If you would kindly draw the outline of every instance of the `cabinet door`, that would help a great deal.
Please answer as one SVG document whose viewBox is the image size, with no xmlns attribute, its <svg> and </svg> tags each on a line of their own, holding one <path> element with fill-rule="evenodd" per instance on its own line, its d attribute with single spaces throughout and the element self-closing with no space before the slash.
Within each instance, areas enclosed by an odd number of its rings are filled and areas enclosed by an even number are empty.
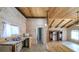
<svg viewBox="0 0 79 59">
<path fill-rule="evenodd" d="M 20 52 L 22 48 L 22 41 L 20 44 L 19 42 L 16 46 L 16 52 Z"/>
<path fill-rule="evenodd" d="M 11 52 L 11 46 L 0 46 L 0 52 Z"/>
</svg>

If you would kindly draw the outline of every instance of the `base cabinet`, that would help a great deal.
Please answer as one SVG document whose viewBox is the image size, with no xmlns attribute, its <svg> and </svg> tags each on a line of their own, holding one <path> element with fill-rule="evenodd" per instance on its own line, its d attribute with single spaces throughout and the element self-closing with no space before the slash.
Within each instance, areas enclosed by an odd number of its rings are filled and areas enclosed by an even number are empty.
<svg viewBox="0 0 79 59">
<path fill-rule="evenodd" d="M 22 46 L 22 42 L 20 43 L 18 43 L 15 47 L 15 52 L 20 52 L 22 48 L 23 44 Z"/>
<path fill-rule="evenodd" d="M 0 46 L 0 52 L 12 52 L 13 48 L 12 50 L 12 46 Z M 15 45 L 15 52 L 20 52 L 22 48 L 22 42 L 21 42 Z"/>
</svg>

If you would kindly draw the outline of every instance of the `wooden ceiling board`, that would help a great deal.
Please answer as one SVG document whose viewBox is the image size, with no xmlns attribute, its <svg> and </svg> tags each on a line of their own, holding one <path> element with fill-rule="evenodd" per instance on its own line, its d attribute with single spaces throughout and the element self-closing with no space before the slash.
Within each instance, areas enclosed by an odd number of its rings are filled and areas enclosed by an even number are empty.
<svg viewBox="0 0 79 59">
<path fill-rule="evenodd" d="M 68 28 L 66 27 L 74 23 L 76 21 L 74 20 L 72 21 L 68 24 L 65 26 L 63 27 Z"/>
<path fill-rule="evenodd" d="M 58 15 L 56 17 L 59 19 L 66 18 L 64 17 L 70 13 L 72 9 L 68 8 L 63 8 L 62 12 Z"/>
<path fill-rule="evenodd" d="M 65 27 L 66 25 L 72 21 L 73 20 L 69 20 L 68 22 L 61 26 L 61 28 Z"/>
<path fill-rule="evenodd" d="M 47 17 L 47 12 L 49 8 L 45 7 L 19 7 L 19 8 L 26 16 L 27 17 Z"/>
<path fill-rule="evenodd" d="M 58 22 L 57 23 L 55 27 L 56 28 L 65 20 L 61 20 Z"/>
<path fill-rule="evenodd" d="M 17 8 L 27 16 L 25 17 L 29 16 L 32 16 L 30 13 L 29 9 L 25 7 L 19 7 L 21 8 Z"/>
<path fill-rule="evenodd" d="M 67 9 L 64 8 L 62 12 L 61 10 L 61 15 L 59 12 L 59 15 L 57 14 L 58 15 L 50 18 L 53 19 L 51 18 L 56 19 L 58 18 L 59 19 L 66 19 L 64 20 L 68 19 L 76 19 L 76 13 L 77 9 L 75 8 L 65 8 Z M 64 25 L 64 24 L 68 22 L 64 21 L 65 22 L 61 24 L 60 27 Z M 55 21 L 55 24 L 59 22 L 57 21 Z M 53 22 L 52 27 L 54 27 L 53 24 L 54 24 Z M 51 22 L 50 20 L 49 25 Z M 72 20 L 72 21 L 73 21 L 74 20 Z M 70 23 L 70 22 L 69 21 L 69 23 Z"/>
<path fill-rule="evenodd" d="M 55 19 L 55 21 L 52 25 L 52 27 L 55 27 L 57 23 L 58 23 L 62 20 L 58 19 Z"/>
<path fill-rule="evenodd" d="M 55 19 L 53 19 L 52 23 L 50 25 L 52 25 L 55 21 Z M 52 26 L 48 26 L 50 27 Z"/>
<path fill-rule="evenodd" d="M 76 12 L 75 14 L 76 10 L 75 12 L 74 8 L 70 9 L 70 11 L 62 18 L 67 19 L 71 19 L 76 18 Z"/>
<path fill-rule="evenodd" d="M 55 8 L 51 8 L 51 10 L 49 10 L 48 14 L 48 18 L 50 18 L 55 15 L 56 12 L 58 12 L 58 10 L 55 6 Z"/>
<path fill-rule="evenodd" d="M 65 25 L 64 28 L 68 28 L 69 24 L 70 26 L 76 21 L 76 17 L 77 15 L 76 14 L 77 8 L 73 8 L 69 14 L 64 18 L 66 19 L 67 18 L 73 20 L 67 24 L 66 23 L 66 27 Z"/>
<path fill-rule="evenodd" d="M 49 16 L 47 17 L 52 18 L 56 18 L 60 15 L 62 15 L 62 13 L 66 13 L 64 12 L 68 10 L 68 8 L 65 8 L 61 7 L 63 8 L 60 7 L 58 8 L 56 8 L 48 13 Z"/>
<path fill-rule="evenodd" d="M 45 11 L 39 8 L 31 8 L 33 16 L 39 16 L 37 17 L 44 16 L 45 18 L 46 14 L 46 13 L 43 12 Z"/>
<path fill-rule="evenodd" d="M 61 8 L 57 9 L 59 8 L 55 8 L 53 12 L 50 12 L 53 14 L 49 15 L 51 14 L 48 14 L 48 17 L 52 19 L 52 18 L 55 19 L 56 19 L 55 16 L 56 18 L 56 14 L 57 16 L 60 12 L 61 11 L 63 10 Z M 50 23 L 54 20 L 50 20 L 49 24 L 52 24 Z M 59 10 L 59 11 L 58 12 L 58 10 Z"/>
<path fill-rule="evenodd" d="M 76 24 L 76 20 L 75 22 L 67 26 L 66 28 L 70 28 L 72 26 Z"/>
<path fill-rule="evenodd" d="M 52 19 L 53 18 L 54 19 L 61 19 L 57 17 L 59 16 L 58 15 L 62 14 L 63 11 L 62 8 L 57 8 L 53 14 L 53 15 L 50 16 L 52 17 L 49 17 L 50 15 L 47 16 Z M 50 25 L 51 24 L 53 20 L 51 20 L 49 23 L 49 27 Z M 66 9 L 63 8 L 65 11 L 67 8 Z M 65 13 L 64 12 L 64 14 L 65 14 Z"/>
<path fill-rule="evenodd" d="M 63 27 L 61 26 L 68 22 L 71 20 L 69 19 L 64 19 L 64 20 L 59 26 L 59 27 Z"/>
<path fill-rule="evenodd" d="M 79 10 L 79 8 L 76 8 L 76 7 L 19 7 L 20 10 L 21 10 L 21 12 L 25 15 L 26 15 L 26 17 L 45 17 L 48 18 L 48 25 L 49 27 L 68 27 L 68 26 L 71 26 L 76 21 L 76 18 L 77 18 L 77 13 L 76 13 Z M 70 19 L 70 20 L 67 20 L 67 19 Z M 64 20 L 64 21 L 63 21 Z M 72 20 L 72 21 L 71 21 Z"/>
</svg>

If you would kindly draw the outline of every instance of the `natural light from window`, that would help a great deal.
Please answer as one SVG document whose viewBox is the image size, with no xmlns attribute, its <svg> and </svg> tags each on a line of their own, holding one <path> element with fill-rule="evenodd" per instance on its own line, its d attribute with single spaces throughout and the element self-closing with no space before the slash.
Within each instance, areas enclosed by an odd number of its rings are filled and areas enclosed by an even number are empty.
<svg viewBox="0 0 79 59">
<path fill-rule="evenodd" d="M 11 37 L 9 36 L 19 34 L 19 27 L 18 26 L 14 26 L 9 24 L 4 24 L 4 28 L 3 32 L 2 37 Z"/>
<path fill-rule="evenodd" d="M 71 33 L 71 39 L 78 40 L 79 40 L 79 30 L 72 30 Z"/>
</svg>

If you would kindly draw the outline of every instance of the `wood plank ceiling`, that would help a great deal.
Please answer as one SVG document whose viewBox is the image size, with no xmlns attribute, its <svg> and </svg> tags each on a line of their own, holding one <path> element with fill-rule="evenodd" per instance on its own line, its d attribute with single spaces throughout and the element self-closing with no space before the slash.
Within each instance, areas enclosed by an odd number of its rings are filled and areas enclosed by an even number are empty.
<svg viewBox="0 0 79 59">
<path fill-rule="evenodd" d="M 48 18 L 48 24 L 49 28 L 53 27 L 56 28 L 60 28 L 58 27 L 63 28 L 68 28 L 75 24 L 76 22 L 77 13 L 76 13 L 79 9 L 78 7 L 20 7 L 18 8 L 20 12 L 24 14 L 26 17 L 26 18 L 30 17 L 34 17 L 38 18 L 36 17 L 43 18 L 41 17 Z"/>
<path fill-rule="evenodd" d="M 70 8 L 66 7 L 62 7 L 60 8 L 55 8 L 52 12 L 52 10 L 48 12 L 48 20 L 49 24 L 48 22 L 49 27 L 55 27 L 58 28 L 56 27 L 64 28 L 62 27 L 67 27 L 71 24 L 69 23 L 73 23 L 73 20 L 75 23 L 76 19 L 76 16 L 77 8 Z M 52 21 L 55 20 L 54 22 Z M 53 22 L 53 23 L 52 24 L 52 22 Z M 69 25 L 68 26 L 68 24 L 69 24 Z"/>
<path fill-rule="evenodd" d="M 25 15 L 27 15 L 25 16 L 29 18 L 32 17 L 30 18 L 35 17 L 47 17 L 47 14 L 48 8 L 44 8 L 43 6 L 43 8 L 37 7 L 19 7 L 21 8 L 17 8 Z"/>
</svg>

